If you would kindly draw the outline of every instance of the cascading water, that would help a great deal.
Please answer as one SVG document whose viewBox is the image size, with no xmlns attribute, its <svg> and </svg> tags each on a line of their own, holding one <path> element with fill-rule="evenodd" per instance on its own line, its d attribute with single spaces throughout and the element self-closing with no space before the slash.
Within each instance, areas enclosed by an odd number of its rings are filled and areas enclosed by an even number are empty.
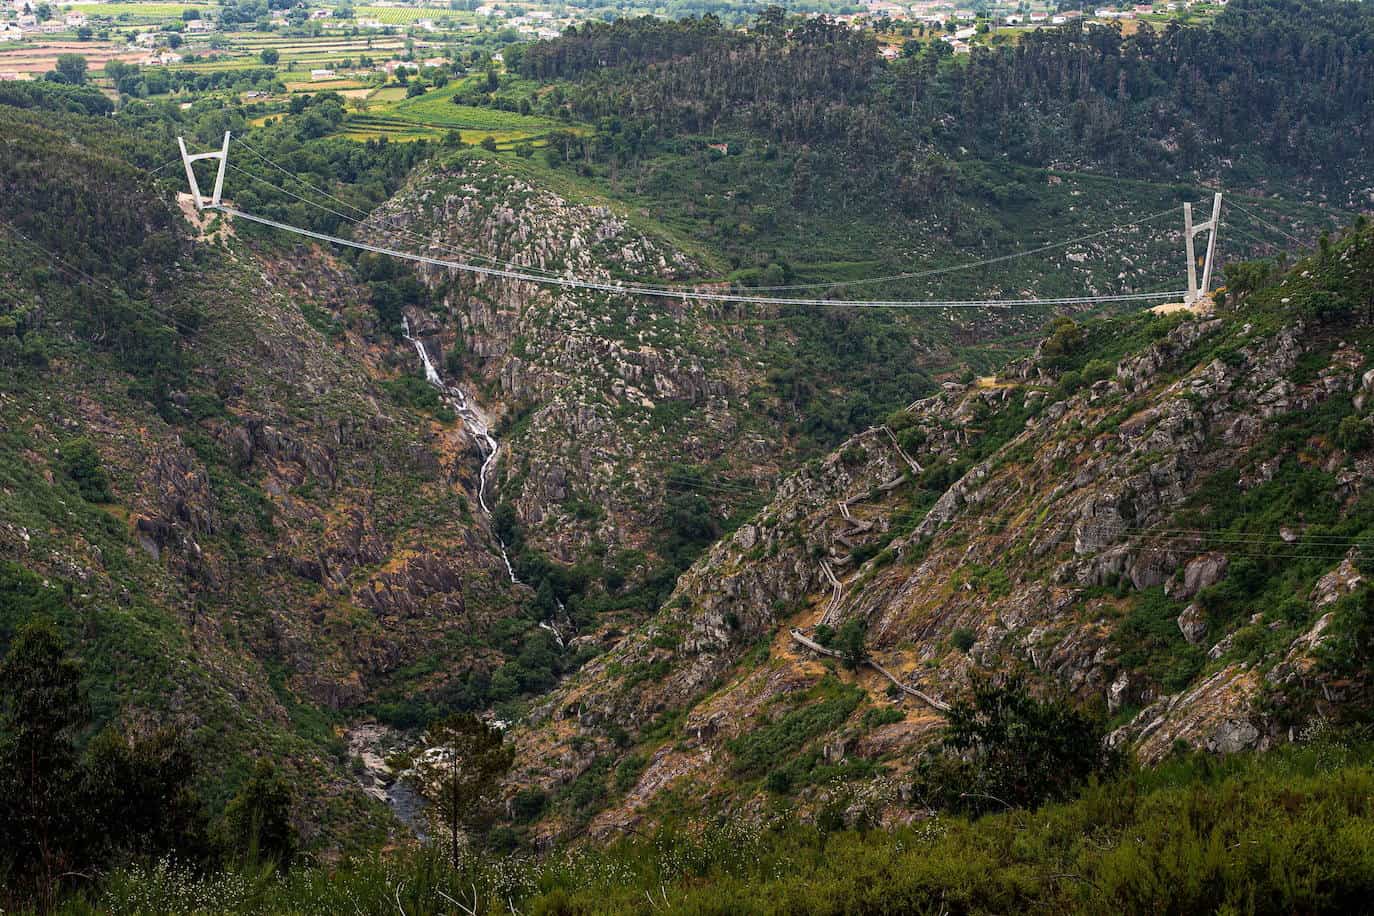
<svg viewBox="0 0 1374 916">
<path fill-rule="evenodd" d="M 462 421 L 469 434 L 476 440 L 483 455 L 483 461 L 479 471 L 478 494 L 480 508 L 490 522 L 491 511 L 486 499 L 490 472 L 499 454 L 499 445 L 492 435 L 486 418 L 477 407 L 469 402 L 465 392 L 459 387 L 446 384 L 435 367 L 422 341 L 412 336 L 408 319 L 403 316 L 403 331 L 405 339 L 413 345 L 420 358 L 427 382 L 439 390 L 444 399 Z M 503 541 L 493 532 L 502 558 L 512 583 L 520 582 L 515 575 Z"/>
</svg>

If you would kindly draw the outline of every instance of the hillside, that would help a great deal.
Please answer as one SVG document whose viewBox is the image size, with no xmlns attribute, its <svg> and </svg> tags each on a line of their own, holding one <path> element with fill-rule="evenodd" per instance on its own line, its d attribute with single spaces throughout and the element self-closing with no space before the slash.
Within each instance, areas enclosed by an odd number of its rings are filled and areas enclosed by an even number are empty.
<svg viewBox="0 0 1374 916">
<path fill-rule="evenodd" d="M 363 706 L 386 715 L 398 696 L 413 706 L 434 695 L 456 704 L 529 640 L 550 642 L 520 610 L 528 590 L 511 584 L 489 525 L 475 509 L 477 450 L 422 379 L 413 348 L 378 329 L 370 292 L 348 265 L 315 248 L 261 250 L 221 224 L 199 241 L 170 201 L 121 161 L 70 141 L 84 120 L 53 125 L 6 115 L 24 143 L 7 143 L 0 157 L 5 199 L 32 200 L 63 187 L 32 216 L 6 208 L 3 248 L 5 497 L 0 506 L 6 589 L 4 640 L 38 608 L 54 615 L 85 657 L 98 697 L 98 720 L 171 722 L 188 729 L 203 754 L 224 758 L 213 793 L 231 792 L 256 755 L 287 764 L 315 803 L 305 821 L 306 835 L 333 844 L 365 827 L 375 833 L 393 828 L 389 815 L 355 787 L 343 729 Z M 101 194 L 88 191 L 95 176 L 105 176 Z M 91 243 L 111 238 L 108 255 Z M 92 227 L 73 234 L 71 219 Z M 44 221 L 65 210 L 69 222 Z"/>
<path fill-rule="evenodd" d="M 768 506 L 689 569 L 662 612 L 555 692 L 518 736 L 522 764 L 512 784 L 543 787 L 550 801 L 541 830 L 607 829 L 669 814 L 724 811 L 756 817 L 780 805 L 806 812 L 823 803 L 891 823 L 915 816 L 906 793 L 919 753 L 942 729 L 941 710 L 899 690 L 871 664 L 852 672 L 800 644 L 792 629 L 822 640 L 858 632 L 863 653 L 904 684 L 938 701 L 955 701 L 981 675 L 1024 669 L 1040 684 L 1101 708 L 1115 729 L 1111 740 L 1145 762 L 1160 761 L 1182 745 L 1221 753 L 1274 746 L 1314 719 L 1361 715 L 1366 689 L 1369 596 L 1362 550 L 1370 519 L 1370 298 L 1374 288 L 1374 235 L 1367 227 L 1329 244 L 1279 277 L 1237 267 L 1214 316 L 1145 314 L 1078 325 L 1063 320 L 1032 356 L 991 377 L 922 400 L 779 483 Z"/>
</svg>

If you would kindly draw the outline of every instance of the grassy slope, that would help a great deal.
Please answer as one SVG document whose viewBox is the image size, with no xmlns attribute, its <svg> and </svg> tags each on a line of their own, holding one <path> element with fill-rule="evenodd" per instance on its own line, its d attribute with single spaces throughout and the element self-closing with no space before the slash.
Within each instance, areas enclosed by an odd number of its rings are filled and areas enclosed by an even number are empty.
<svg viewBox="0 0 1374 916">
<path fill-rule="evenodd" d="M 942 816 L 890 831 L 836 832 L 778 822 L 768 829 L 724 825 L 675 831 L 531 859 L 471 859 L 456 871 L 424 855 L 363 862 L 336 872 L 302 869 L 280 882 L 226 876 L 203 879 L 175 870 L 144 870 L 115 876 L 100 902 L 111 911 L 204 912 L 195 902 L 210 899 L 218 912 L 314 913 L 336 911 L 429 913 L 452 912 L 445 894 L 486 915 L 514 908 L 529 914 L 658 913 L 862 914 L 869 913 L 1337 913 L 1361 910 L 1374 883 L 1374 770 L 1368 762 L 1370 747 L 1325 737 L 1299 748 L 1221 761 L 1196 756 L 1087 790 L 1078 801 L 1036 811 L 989 816 L 975 822 Z M 68 912 L 90 912 L 76 902 Z"/>
</svg>

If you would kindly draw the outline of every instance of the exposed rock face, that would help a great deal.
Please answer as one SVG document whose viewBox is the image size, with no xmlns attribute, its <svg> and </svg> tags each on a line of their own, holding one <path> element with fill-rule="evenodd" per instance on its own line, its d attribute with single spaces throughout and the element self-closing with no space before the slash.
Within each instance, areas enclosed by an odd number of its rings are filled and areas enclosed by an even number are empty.
<svg viewBox="0 0 1374 916">
<path fill-rule="evenodd" d="M 666 609 L 555 693 L 518 737 L 527 765 L 518 778 L 556 788 L 614 749 L 607 732 L 641 730 L 677 713 L 682 724 L 651 750 L 639 783 L 592 826 L 593 831 L 632 820 L 665 791 L 717 781 L 732 757 L 731 742 L 776 718 L 768 711 L 816 685 L 825 668 L 788 630 L 863 621 L 869 654 L 905 684 L 936 700 L 957 697 L 972 674 L 1020 667 L 1117 713 L 1140 709 L 1112 738 L 1147 761 L 1160 759 L 1179 743 L 1221 753 L 1266 746 L 1282 735 L 1274 717 L 1256 702 L 1266 684 L 1311 683 L 1328 621 L 1304 630 L 1261 613 L 1235 620 L 1211 620 L 1205 603 L 1257 546 L 1300 543 L 1302 529 L 1213 538 L 1197 521 L 1197 502 L 1207 481 L 1233 475 L 1243 493 L 1274 479 L 1286 456 L 1251 450 L 1296 415 L 1351 397 L 1362 386 L 1365 356 L 1337 344 L 1316 374 L 1294 369 L 1325 344 L 1300 321 L 1264 335 L 1235 318 L 1181 321 L 1145 350 L 1122 359 L 1112 377 L 1056 400 L 1052 377 L 1025 363 L 1003 380 L 955 387 L 912 405 L 900 433 L 923 472 L 957 466 L 953 479 L 933 494 L 915 488 L 905 457 L 880 429 L 855 437 L 824 462 L 783 480 L 771 505 L 688 571 Z M 870 732 L 854 717 L 815 740 L 822 760 L 880 753 L 897 779 L 940 723 L 936 709 L 907 695 L 901 724 Z M 1182 688 L 1146 668 L 1131 668 L 1119 623 L 1146 593 L 1169 608 L 1162 638 L 1195 665 Z M 1347 500 L 1374 481 L 1356 461 L 1314 441 L 1302 460 L 1327 462 Z M 1364 585 L 1348 559 L 1317 581 L 1308 603 L 1317 611 Z M 754 811 L 761 800 L 744 790 L 716 790 L 711 805 Z M 875 703 L 892 684 L 868 670 L 853 676 Z M 1256 663 L 1250 653 L 1261 635 L 1280 646 Z M 1228 358 L 1196 358 L 1208 348 Z M 766 663 L 753 647 L 768 644 Z"/>
<path fill-rule="evenodd" d="M 1177 623 L 1180 631 L 1189 644 L 1196 645 L 1202 642 L 1207 632 L 1207 626 L 1204 611 L 1195 603 L 1187 606 L 1177 619 Z"/>
<path fill-rule="evenodd" d="M 421 273 L 446 311 L 441 320 L 419 318 L 418 330 L 434 348 L 464 353 L 464 375 L 483 392 L 484 404 L 498 418 L 519 410 L 528 419 L 503 440 L 510 450 L 501 467 L 500 497 L 511 501 L 535 544 L 557 559 L 570 562 L 590 543 L 643 548 L 664 494 L 664 469 L 672 462 L 708 464 L 764 480 L 775 470 L 779 440 L 739 440 L 736 413 L 761 378 L 759 365 L 739 359 L 734 333 L 711 324 L 720 315 L 711 306 L 490 278 L 430 267 Z M 576 205 L 501 171 L 495 163 L 461 160 L 451 165 L 422 168 L 403 191 L 377 212 L 378 238 L 405 231 L 412 250 L 423 237 L 437 258 L 458 249 L 478 252 L 478 259 L 533 271 L 607 282 L 626 274 L 668 283 L 698 269 L 691 260 L 645 234 L 605 207 Z M 576 507 L 598 506 L 595 519 Z"/>
<path fill-rule="evenodd" d="M 1214 585 L 1224 577 L 1228 566 L 1228 559 L 1224 554 L 1210 553 L 1193 558 L 1184 566 L 1181 581 L 1165 590 L 1170 597 L 1181 600 L 1186 600 L 1194 597 L 1201 591 Z"/>
</svg>

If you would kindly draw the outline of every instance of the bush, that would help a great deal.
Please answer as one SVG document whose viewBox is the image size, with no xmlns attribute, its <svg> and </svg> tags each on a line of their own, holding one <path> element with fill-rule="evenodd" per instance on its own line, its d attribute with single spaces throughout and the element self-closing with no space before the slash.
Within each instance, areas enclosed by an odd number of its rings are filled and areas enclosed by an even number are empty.
<svg viewBox="0 0 1374 916">
<path fill-rule="evenodd" d="M 953 631 L 950 638 L 951 644 L 962 653 L 967 653 L 976 641 L 976 635 L 972 629 L 964 627 L 960 627 Z"/>
<path fill-rule="evenodd" d="M 1361 451 L 1369 447 L 1371 440 L 1371 427 L 1368 421 L 1355 416 L 1347 416 L 1340 421 L 1335 437 L 1336 444 L 1342 449 L 1350 452 Z"/>
<path fill-rule="evenodd" d="M 95 503 L 109 502 L 113 499 L 108 476 L 104 468 L 103 458 L 90 440 L 82 437 L 69 440 L 59 447 L 59 456 L 63 471 L 76 485 L 83 499 Z"/>
<path fill-rule="evenodd" d="M 1091 776 L 1114 774 L 1124 763 L 1119 753 L 1105 746 L 1105 723 L 1062 700 L 1034 698 L 1021 678 L 1011 677 L 1001 682 L 984 680 L 975 684 L 972 698 L 955 703 L 948 714 L 948 728 L 940 750 L 927 755 L 918 766 L 916 793 L 938 807 L 975 814 L 1007 808 L 1030 808 L 1071 798 Z"/>
</svg>

